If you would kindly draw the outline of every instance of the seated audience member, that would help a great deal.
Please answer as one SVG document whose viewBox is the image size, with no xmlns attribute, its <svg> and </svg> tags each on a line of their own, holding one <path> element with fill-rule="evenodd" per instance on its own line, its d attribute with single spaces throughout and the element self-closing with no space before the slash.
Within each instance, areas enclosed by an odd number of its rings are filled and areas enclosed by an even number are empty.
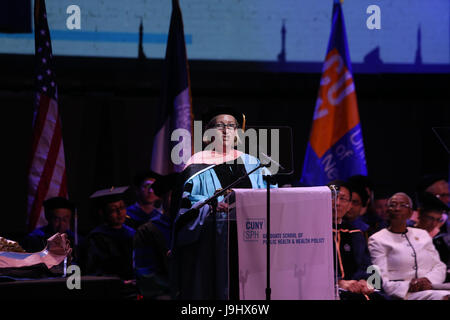
<svg viewBox="0 0 450 320">
<path fill-rule="evenodd" d="M 327 185 L 335 185 L 339 191 L 336 204 L 333 199 L 332 208 L 333 206 L 333 227 L 334 241 L 333 245 L 334 253 L 338 260 L 335 265 L 338 278 L 338 285 L 340 289 L 340 295 L 341 299 L 370 299 L 379 297 L 374 294 L 373 288 L 369 288 L 366 279 L 371 275 L 366 272 L 371 262 L 365 239 L 361 230 L 355 228 L 342 219 L 350 208 L 352 199 L 352 193 L 351 186 L 344 181 L 336 180 Z"/>
<path fill-rule="evenodd" d="M 365 215 L 368 208 L 372 206 L 373 204 L 373 194 L 374 196 L 373 187 L 373 183 L 369 177 L 367 176 L 358 174 L 358 175 L 351 176 L 348 180 L 348 181 L 351 185 L 365 190 L 368 196 L 367 195 L 367 200 L 366 202 L 362 204 L 361 213 L 361 215 Z"/>
<path fill-rule="evenodd" d="M 147 222 L 153 218 L 161 215 L 159 208 L 162 203 L 161 199 L 154 193 L 152 186 L 155 181 L 160 175 L 151 171 L 147 171 L 136 175 L 134 179 L 134 187 L 136 191 L 137 202 L 127 207 L 127 219 L 125 223 L 132 228 L 136 230 L 141 225 Z"/>
<path fill-rule="evenodd" d="M 373 189 L 365 189 L 370 191 L 368 200 L 367 207 L 361 218 L 369 227 L 367 231 L 368 236 L 369 236 L 382 229 L 387 227 L 388 223 L 385 215 L 386 209 L 385 204 L 387 201 L 388 196 L 378 183 Z"/>
<path fill-rule="evenodd" d="M 352 196 L 351 205 L 349 211 L 345 214 L 344 219 L 346 221 L 353 227 L 362 231 L 366 240 L 367 240 L 368 236 L 367 237 L 367 232 L 369 225 L 362 220 L 361 215 L 363 211 L 363 207 L 367 204 L 368 199 L 368 195 L 366 189 L 362 188 L 358 185 L 350 184 L 352 189 Z"/>
<path fill-rule="evenodd" d="M 368 245 L 373 264 L 378 266 L 385 292 L 390 296 L 398 299 L 413 300 L 448 300 L 450 296 L 450 291 L 446 290 L 435 290 L 435 288 L 444 282 L 446 275 L 446 265 L 442 263 L 429 235 L 426 231 L 417 228 L 407 227 L 407 221 L 412 213 L 412 200 L 406 193 L 395 193 L 388 201 L 388 211 L 390 223 L 389 227 L 377 232 L 369 238 Z"/>
<path fill-rule="evenodd" d="M 449 207 L 432 194 L 427 192 L 425 192 L 419 196 L 418 220 L 413 226 L 426 230 L 430 235 L 433 239 L 439 232 L 440 234 L 440 229 L 437 227 L 439 223 L 442 223 L 444 214 L 449 211 Z"/>
<path fill-rule="evenodd" d="M 169 270 L 169 259 L 172 231 L 172 223 L 169 212 L 169 207 L 172 189 L 176 182 L 177 174 L 170 174 L 170 175 L 158 177 L 153 185 L 154 193 L 159 197 L 163 199 L 163 214 L 155 216 L 138 228 L 134 240 L 134 244 L 133 259 L 136 276 L 136 282 L 138 290 L 144 299 L 170 299 Z"/>
<path fill-rule="evenodd" d="M 427 192 L 420 195 L 420 204 L 418 212 L 418 222 L 413 226 L 415 227 L 423 229 L 427 231 L 433 240 L 433 243 L 439 254 L 441 261 L 447 265 L 447 269 L 450 270 L 450 237 L 448 231 L 437 228 L 437 225 L 442 222 L 444 213 L 449 212 L 449 207 L 432 194 Z"/>
<path fill-rule="evenodd" d="M 443 175 L 437 174 L 430 174 L 422 177 L 417 187 L 417 198 L 424 194 L 426 192 L 433 194 L 437 198 L 447 206 L 450 206 L 449 186 Z M 412 226 L 419 221 L 419 212 L 414 210 L 408 222 L 408 226 Z M 444 213 L 442 222 L 437 225 L 435 232 L 440 232 L 436 229 L 445 228 L 444 232 L 448 231 L 447 230 L 447 224 L 448 216 Z M 421 199 L 417 199 L 419 203 Z"/>
<path fill-rule="evenodd" d="M 47 244 L 47 240 L 56 233 L 65 233 L 68 237 L 71 247 L 74 243 L 74 234 L 71 230 L 71 221 L 75 207 L 73 203 L 65 198 L 61 197 L 54 197 L 46 200 L 43 202 L 45 217 L 48 222 L 47 225 L 36 229 L 27 235 L 20 243 L 22 247 L 28 252 L 37 252 L 43 250 Z"/>
<path fill-rule="evenodd" d="M 123 194 L 129 187 L 121 187 L 102 190 L 95 192 L 90 198 L 94 200 L 97 211 L 103 221 L 103 223 L 90 232 L 87 238 L 87 273 L 92 275 L 105 276 L 117 276 L 124 280 L 134 279 L 133 265 L 132 262 L 133 238 L 135 234 L 135 230 L 123 224 L 126 217 L 126 207 Z"/>
<path fill-rule="evenodd" d="M 388 219 L 387 208 L 387 203 L 390 196 L 385 192 L 379 189 L 375 189 L 374 194 L 374 199 L 372 208 L 375 214 L 381 219 L 380 221 L 383 225 L 383 227 L 387 227 L 388 223 L 387 224 Z M 381 227 L 380 229 L 376 231 L 378 231 L 382 229 Z"/>
<path fill-rule="evenodd" d="M 450 197 L 449 184 L 447 180 L 446 182 L 446 177 L 442 175 L 434 174 L 436 175 L 428 175 L 423 177 L 419 186 L 419 190 L 422 191 L 428 192 L 434 195 L 446 205 L 449 206 L 450 204 Z"/>
<path fill-rule="evenodd" d="M 426 192 L 433 194 L 437 198 L 447 206 L 450 206 L 450 202 L 449 185 L 444 176 L 439 174 L 432 174 L 423 176 L 417 188 L 417 192 L 418 196 L 422 195 Z M 447 213 L 443 213 L 442 220 L 436 225 L 435 229 L 432 233 L 436 234 L 439 233 L 445 233 L 450 232 L 450 222 Z M 411 217 L 408 222 L 408 225 L 411 226 L 417 223 L 419 219 L 418 215 L 418 211 L 414 211 Z"/>
</svg>

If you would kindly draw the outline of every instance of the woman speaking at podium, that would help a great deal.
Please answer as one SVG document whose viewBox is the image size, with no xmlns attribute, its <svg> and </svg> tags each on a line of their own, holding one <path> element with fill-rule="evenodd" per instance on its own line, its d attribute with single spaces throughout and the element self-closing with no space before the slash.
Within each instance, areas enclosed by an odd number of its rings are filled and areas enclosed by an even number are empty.
<svg viewBox="0 0 450 320">
<path fill-rule="evenodd" d="M 220 190 L 244 176 L 234 188 L 266 188 L 266 183 L 262 176 L 269 173 L 266 168 L 260 168 L 245 177 L 245 175 L 260 166 L 260 161 L 255 157 L 235 149 L 239 141 L 238 132 L 240 128 L 245 129 L 245 116 L 229 108 L 217 108 L 203 116 L 205 131 L 203 142 L 207 146 L 203 150 L 193 155 L 188 161 L 182 174 L 183 189 L 175 223 L 175 234 L 172 253 L 173 263 L 173 294 L 175 299 L 239 299 L 239 288 L 237 264 L 237 246 L 236 223 L 228 219 L 228 205 L 223 196 L 217 197 L 217 204 L 214 211 L 210 204 L 201 206 L 204 200 L 208 199 Z"/>
</svg>

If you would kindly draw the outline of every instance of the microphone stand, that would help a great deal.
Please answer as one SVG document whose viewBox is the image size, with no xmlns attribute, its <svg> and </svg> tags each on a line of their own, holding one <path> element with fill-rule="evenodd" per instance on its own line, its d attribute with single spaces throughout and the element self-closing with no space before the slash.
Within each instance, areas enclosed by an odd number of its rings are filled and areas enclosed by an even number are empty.
<svg viewBox="0 0 450 320">
<path fill-rule="evenodd" d="M 266 299 L 267 301 L 271 300 L 270 274 L 270 215 L 270 185 L 273 184 L 273 176 L 267 175 L 263 177 L 266 182 L 267 188 L 267 202 L 266 209 L 267 207 L 266 216 L 267 221 L 266 244 L 266 289 L 265 291 L 266 295 Z"/>
<path fill-rule="evenodd" d="M 269 301 L 271 300 L 270 271 L 270 224 L 271 226 L 270 219 L 271 216 L 270 211 L 270 185 L 274 183 L 274 177 L 271 175 L 267 175 L 263 177 L 266 182 L 267 190 L 266 218 L 267 222 L 266 243 L 266 291 L 265 289 L 266 296 L 266 300 Z M 280 164 L 264 153 L 262 151 L 261 154 L 269 161 L 267 165 L 267 168 L 272 161 L 273 163 L 283 170 L 286 169 Z"/>
</svg>

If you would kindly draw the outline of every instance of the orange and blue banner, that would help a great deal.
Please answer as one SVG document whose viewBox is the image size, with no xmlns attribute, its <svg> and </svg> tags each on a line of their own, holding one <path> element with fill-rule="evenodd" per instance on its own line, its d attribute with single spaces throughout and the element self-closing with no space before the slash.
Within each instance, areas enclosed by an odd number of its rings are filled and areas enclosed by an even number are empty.
<svg viewBox="0 0 450 320">
<path fill-rule="evenodd" d="M 323 68 L 318 97 L 316 103 L 313 119 L 313 123 L 304 161 L 301 183 L 310 186 L 324 185 L 335 179 L 344 179 L 357 174 L 367 175 L 365 154 L 356 96 L 346 35 L 344 19 L 340 0 L 334 0 L 331 33 L 325 62 Z"/>
</svg>

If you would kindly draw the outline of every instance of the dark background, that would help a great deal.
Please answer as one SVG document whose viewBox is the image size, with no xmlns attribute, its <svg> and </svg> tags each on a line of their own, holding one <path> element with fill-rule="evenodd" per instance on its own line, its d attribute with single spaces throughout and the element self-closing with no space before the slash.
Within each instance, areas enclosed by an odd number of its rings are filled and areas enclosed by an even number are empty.
<svg viewBox="0 0 450 320">
<path fill-rule="evenodd" d="M 158 106 L 162 75 L 162 60 L 112 59 L 69 57 L 56 57 L 55 61 L 68 179 L 69 197 L 78 204 L 81 233 L 87 233 L 93 226 L 91 207 L 87 199 L 97 189 L 131 184 L 134 173 L 150 167 L 155 118 Z M 368 74 L 355 72 L 354 76 L 369 175 L 376 183 L 383 184 L 393 191 L 406 191 L 412 195 L 421 175 L 428 173 L 448 173 L 448 156 L 430 128 L 437 126 L 448 126 L 450 122 L 450 75 L 445 73 L 425 74 L 406 73 L 402 74 L 374 73 Z M 231 106 L 244 112 L 249 125 L 291 126 L 293 131 L 295 173 L 289 177 L 283 177 L 280 183 L 296 183 L 300 177 L 321 75 L 320 73 L 307 73 L 301 64 L 197 61 L 190 61 L 191 86 L 194 113 L 196 117 L 207 107 L 217 105 Z M 16 240 L 25 233 L 27 167 L 31 138 L 32 113 L 34 98 L 34 56 L 0 55 L 0 103 L 2 115 L 2 164 L 3 207 L 0 220 L 0 235 Z M 364 65 L 353 64 L 353 70 L 364 70 Z"/>
</svg>

